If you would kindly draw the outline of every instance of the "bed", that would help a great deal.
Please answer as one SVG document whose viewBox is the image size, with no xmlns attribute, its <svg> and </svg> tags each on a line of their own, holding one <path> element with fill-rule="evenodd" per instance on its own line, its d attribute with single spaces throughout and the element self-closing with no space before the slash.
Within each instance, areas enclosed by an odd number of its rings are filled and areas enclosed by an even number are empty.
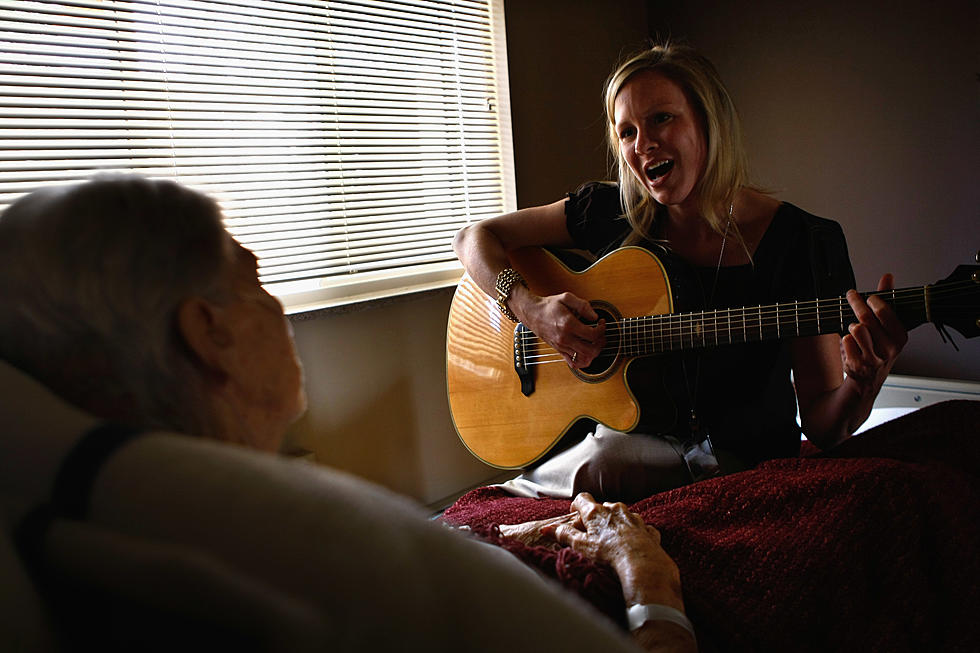
<svg viewBox="0 0 980 653">
<path fill-rule="evenodd" d="M 937 389 L 911 377 L 893 377 L 881 395 L 870 428 L 833 450 L 821 453 L 808 446 L 799 458 L 768 461 L 749 471 L 717 478 L 647 497 L 630 507 L 661 531 L 663 545 L 680 567 L 688 613 L 695 625 L 701 651 L 980 651 L 980 627 L 975 611 L 980 601 L 980 394 L 977 384 L 953 382 Z M 441 519 L 452 525 L 467 525 L 480 536 L 511 551 L 529 565 L 560 582 L 620 623 L 624 608 L 615 574 L 569 551 L 525 545 L 501 538 L 495 526 L 556 516 L 569 511 L 569 500 L 515 498 L 492 486 L 470 491 L 446 510 Z"/>
</svg>

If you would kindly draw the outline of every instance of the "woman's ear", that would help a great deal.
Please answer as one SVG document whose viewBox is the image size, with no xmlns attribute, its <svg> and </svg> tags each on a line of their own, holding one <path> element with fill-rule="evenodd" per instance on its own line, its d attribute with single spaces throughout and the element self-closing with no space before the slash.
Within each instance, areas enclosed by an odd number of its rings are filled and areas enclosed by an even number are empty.
<svg viewBox="0 0 980 653">
<path fill-rule="evenodd" d="M 224 324 L 224 312 L 222 308 L 200 297 L 192 297 L 182 301 L 177 310 L 177 329 L 189 349 L 206 369 L 223 377 L 229 373 L 232 353 L 233 338 L 231 332 Z"/>
</svg>

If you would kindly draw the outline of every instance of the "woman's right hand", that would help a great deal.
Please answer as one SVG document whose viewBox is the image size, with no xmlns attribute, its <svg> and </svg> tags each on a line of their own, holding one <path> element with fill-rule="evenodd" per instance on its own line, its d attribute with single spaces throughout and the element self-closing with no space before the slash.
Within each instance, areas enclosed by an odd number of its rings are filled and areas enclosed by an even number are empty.
<svg viewBox="0 0 980 653">
<path fill-rule="evenodd" d="M 507 252 L 529 246 L 575 247 L 575 243 L 567 230 L 565 210 L 566 198 L 551 204 L 521 209 L 515 212 L 475 222 L 461 229 L 453 240 L 454 250 L 469 274 L 489 297 L 496 297 L 496 279 L 500 271 L 511 266 Z M 508 306 L 525 326 L 558 352 L 572 368 L 586 368 L 600 352 L 605 343 L 605 326 L 587 301 L 568 292 L 544 297 L 536 295 L 523 285 L 515 284 L 511 289 L 507 301 Z"/>
<path fill-rule="evenodd" d="M 605 344 L 605 324 L 594 310 L 589 302 L 569 292 L 543 297 L 534 294 L 522 286 L 520 291 L 512 292 L 508 305 L 531 331 L 558 352 L 571 368 L 586 368 L 601 352 Z"/>
</svg>

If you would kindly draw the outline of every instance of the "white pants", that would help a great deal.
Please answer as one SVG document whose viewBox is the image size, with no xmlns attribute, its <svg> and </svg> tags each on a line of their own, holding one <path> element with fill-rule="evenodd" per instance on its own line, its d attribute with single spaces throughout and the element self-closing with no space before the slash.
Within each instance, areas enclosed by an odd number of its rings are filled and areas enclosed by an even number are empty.
<svg viewBox="0 0 980 653">
<path fill-rule="evenodd" d="M 683 447 L 675 437 L 624 433 L 610 429 L 600 424 L 593 433 L 588 434 L 583 441 L 527 470 L 520 476 L 498 486 L 515 495 L 533 498 L 545 497 L 571 498 L 580 492 L 588 492 L 600 501 L 621 501 L 630 503 L 659 492 L 691 483 L 692 479 L 684 460 Z"/>
</svg>

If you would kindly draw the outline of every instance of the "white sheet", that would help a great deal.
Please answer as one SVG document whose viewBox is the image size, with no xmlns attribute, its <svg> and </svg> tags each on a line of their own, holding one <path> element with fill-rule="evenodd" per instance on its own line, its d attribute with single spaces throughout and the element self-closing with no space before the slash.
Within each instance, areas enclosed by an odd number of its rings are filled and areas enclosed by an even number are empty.
<svg viewBox="0 0 980 653">
<path fill-rule="evenodd" d="M 891 407 L 887 408 L 873 408 L 868 419 L 860 428 L 855 431 L 855 435 L 874 427 L 912 412 L 919 409 L 916 407 Z"/>
</svg>

